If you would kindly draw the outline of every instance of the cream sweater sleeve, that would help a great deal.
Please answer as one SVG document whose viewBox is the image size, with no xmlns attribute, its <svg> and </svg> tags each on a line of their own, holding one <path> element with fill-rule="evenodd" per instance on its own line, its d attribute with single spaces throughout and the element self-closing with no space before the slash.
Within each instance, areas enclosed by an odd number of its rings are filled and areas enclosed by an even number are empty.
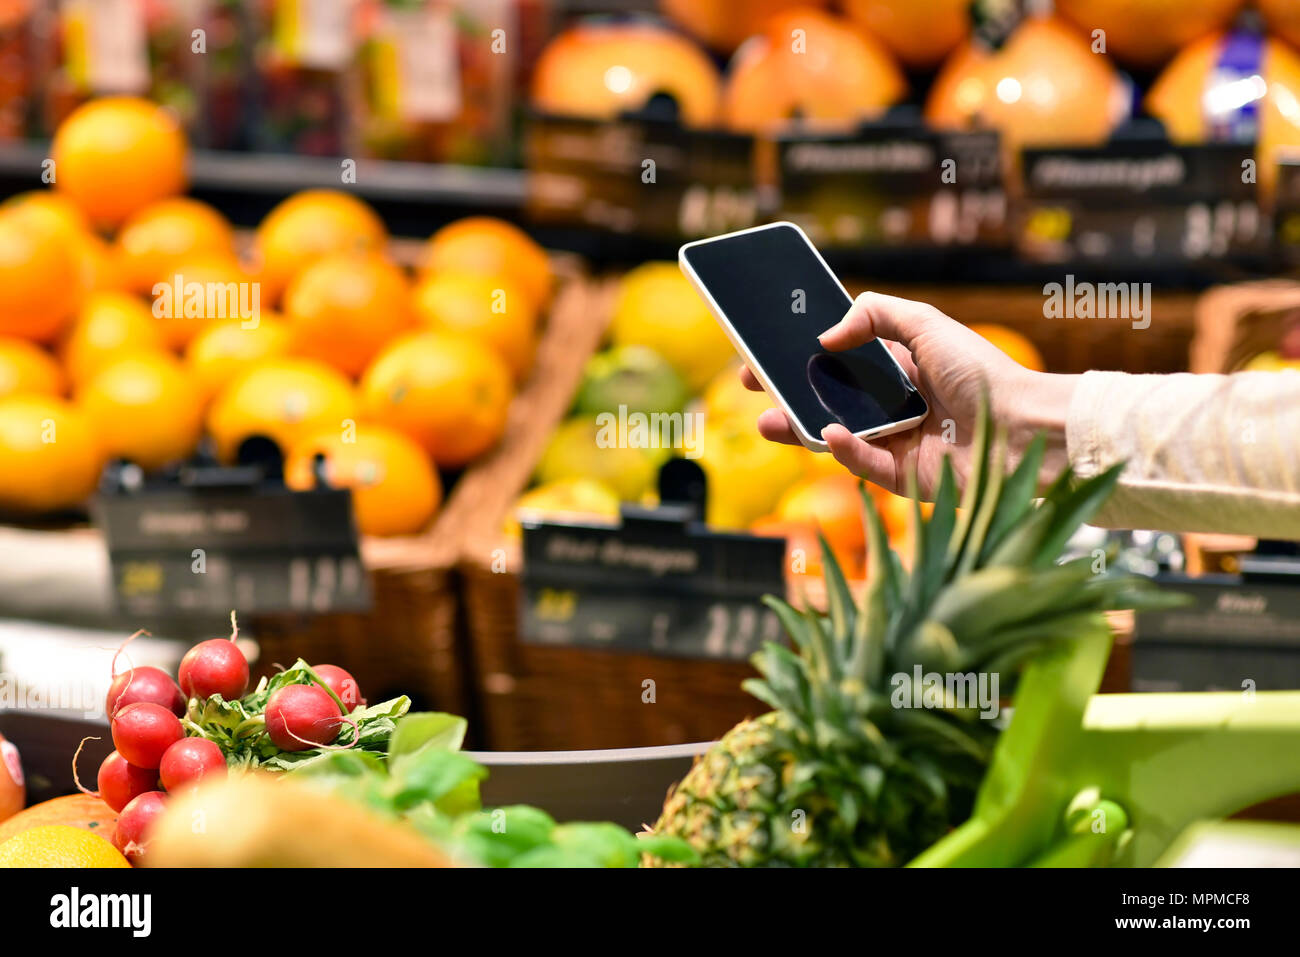
<svg viewBox="0 0 1300 957">
<path fill-rule="evenodd" d="M 1101 526 L 1246 534 L 1279 539 L 1300 539 L 1300 371 L 1239 373 L 1231 375 L 1133 375 L 1111 372 L 1089 372 L 1082 376 L 1071 401 L 1066 428 L 1068 458 L 1079 476 L 1089 477 L 1119 461 L 1128 461 L 1115 493 L 1093 521 Z"/>
</svg>

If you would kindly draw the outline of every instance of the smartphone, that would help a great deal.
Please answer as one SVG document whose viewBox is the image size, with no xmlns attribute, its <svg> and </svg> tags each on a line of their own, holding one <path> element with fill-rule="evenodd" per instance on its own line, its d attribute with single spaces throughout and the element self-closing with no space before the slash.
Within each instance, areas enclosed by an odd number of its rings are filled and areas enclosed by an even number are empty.
<svg viewBox="0 0 1300 957">
<path fill-rule="evenodd" d="M 929 410 L 924 398 L 883 343 L 877 340 L 847 351 L 831 352 L 822 348 L 817 337 L 844 316 L 853 300 L 800 227 L 790 222 L 778 222 L 684 244 L 679 251 L 679 267 L 695 286 L 768 395 L 786 413 L 800 442 L 812 451 L 829 451 L 820 434 L 826 426 L 839 422 L 860 438 L 868 439 L 908 430 L 923 421 Z"/>
</svg>

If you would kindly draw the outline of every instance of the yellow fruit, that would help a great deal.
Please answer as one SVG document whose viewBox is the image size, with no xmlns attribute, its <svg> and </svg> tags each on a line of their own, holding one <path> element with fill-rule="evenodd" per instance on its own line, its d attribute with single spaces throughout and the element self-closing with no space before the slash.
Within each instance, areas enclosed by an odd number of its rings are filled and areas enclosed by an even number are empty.
<svg viewBox="0 0 1300 957">
<path fill-rule="evenodd" d="M 510 368 L 516 380 L 521 380 L 530 368 L 536 345 L 537 310 L 531 298 L 524 293 L 512 279 L 479 273 L 438 272 L 426 276 L 417 286 L 414 293 L 414 309 L 420 322 L 434 330 L 464 334 L 481 342 L 499 353 Z"/>
<path fill-rule="evenodd" d="M 1021 365 L 1035 371 L 1045 371 L 1045 363 L 1041 354 L 1035 345 L 1024 335 L 1010 328 L 995 324 L 972 324 L 970 328 L 986 339 Z"/>
<path fill-rule="evenodd" d="M 71 246 L 81 263 L 82 283 L 85 292 L 104 291 L 120 291 L 125 289 L 122 272 L 118 265 L 116 249 L 97 235 L 88 231 L 72 233 Z"/>
<path fill-rule="evenodd" d="M 155 469 L 187 457 L 197 445 L 202 427 L 202 401 L 197 387 L 180 362 L 166 353 L 136 353 L 114 359 L 98 370 L 78 392 L 77 397 L 107 455 L 130 460 L 145 469 Z"/>
<path fill-rule="evenodd" d="M 232 256 L 201 253 L 176 261 L 171 274 L 154 285 L 152 307 L 167 345 L 179 352 L 211 324 L 233 318 L 253 323 L 259 319 L 263 305 L 259 286 Z"/>
<path fill-rule="evenodd" d="M 187 143 L 178 123 L 166 110 L 145 100 L 129 97 L 106 97 L 90 101 L 77 109 L 57 128 L 52 145 L 56 190 L 67 196 L 97 225 L 116 226 L 151 203 L 182 192 L 186 184 Z"/>
<path fill-rule="evenodd" d="M 127 859 L 107 840 L 85 829 L 66 825 L 39 825 L 21 832 L 0 844 L 0 868 L 130 868 Z"/>
<path fill-rule="evenodd" d="M 191 341 L 185 352 L 185 363 L 206 404 L 241 374 L 264 360 L 289 355 L 292 338 L 291 330 L 287 323 L 264 311 L 255 327 L 245 329 L 245 323 L 237 319 L 217 322 L 209 326 Z"/>
<path fill-rule="evenodd" d="M 84 288 L 83 261 L 70 238 L 75 234 L 62 219 L 47 210 L 21 208 L 0 213 L 0 335 L 15 336 L 39 342 L 49 342 L 57 336 L 77 308 Z"/>
<path fill-rule="evenodd" d="M 365 373 L 359 386 L 362 411 L 367 418 L 395 428 L 417 441 L 440 467 L 462 466 L 495 445 L 505 430 L 512 393 L 511 373 L 502 359 L 489 348 L 463 336 L 423 331 L 403 337 L 384 350 Z"/>
<path fill-rule="evenodd" d="M 535 308 L 541 308 L 549 297 L 553 280 L 549 259 L 544 249 L 516 226 L 499 219 L 478 216 L 458 220 L 438 230 L 430 239 L 425 253 L 424 266 L 426 270 L 436 272 L 483 273 L 494 276 L 509 276 L 531 298 Z"/>
<path fill-rule="evenodd" d="M 435 514 L 441 499 L 441 483 L 426 454 L 413 440 L 392 429 L 377 425 L 364 424 L 353 433 L 346 433 L 336 428 L 322 431 L 296 444 L 289 453 L 285 467 L 285 481 L 290 488 L 304 490 L 316 487 L 315 458 L 322 455 L 325 479 L 331 487 L 351 489 L 354 514 L 358 529 L 364 534 L 380 536 L 413 534 L 424 528 Z"/>
<path fill-rule="evenodd" d="M 616 522 L 620 514 L 620 503 L 617 493 L 604 483 L 590 478 L 577 477 L 550 482 L 528 491 L 518 498 L 506 519 L 504 530 L 508 537 L 518 539 L 521 534 L 520 522 L 526 520 L 544 520 L 579 523 Z"/>
<path fill-rule="evenodd" d="M 85 383 L 99 370 L 114 360 L 130 353 L 167 351 L 162 333 L 148 306 L 141 299 L 126 293 L 108 291 L 93 293 L 86 299 L 62 342 L 60 351 L 66 369 L 74 385 Z"/>
<path fill-rule="evenodd" d="M 357 376 L 389 341 L 411 325 L 410 291 L 405 277 L 399 269 L 376 254 L 339 253 L 322 256 L 292 279 L 284 298 L 285 317 L 293 332 L 293 350 L 296 354 L 326 362 L 351 376 Z"/>
<path fill-rule="evenodd" d="M 608 487 L 623 501 L 641 502 L 655 490 L 659 467 L 667 456 L 662 450 L 634 447 L 607 434 L 594 417 L 579 416 L 567 420 L 557 428 L 539 462 L 536 475 L 538 482 L 544 486 L 566 480 L 593 479 Z"/>
<path fill-rule="evenodd" d="M 1300 359 L 1287 359 L 1276 351 L 1267 351 L 1258 354 L 1250 359 L 1242 367 L 1242 371 L 1264 371 L 1273 372 L 1289 370 L 1300 370 Z"/>
<path fill-rule="evenodd" d="M 384 224 L 372 208 L 356 197 L 337 190 L 308 190 L 289 197 L 274 208 L 258 227 L 254 243 L 258 278 L 262 286 L 262 296 L 266 305 L 274 307 L 294 276 L 316 260 L 330 253 L 374 252 L 382 250 L 387 240 Z"/>
<path fill-rule="evenodd" d="M 208 412 L 207 425 L 222 460 L 233 461 L 242 442 L 254 436 L 270 438 L 285 453 L 308 436 L 332 429 L 340 431 L 357 418 L 357 402 L 350 382 L 338 371 L 320 361 L 298 358 L 267 359 L 242 374 L 218 393 Z"/>
<path fill-rule="evenodd" d="M 715 420 L 738 418 L 752 426 L 761 413 L 774 406 L 773 401 L 763 391 L 755 392 L 744 387 L 740 377 L 739 366 L 726 368 L 711 381 L 702 397 L 703 410 L 708 419 Z"/>
<path fill-rule="evenodd" d="M 758 434 L 753 424 L 732 419 L 705 423 L 700 462 L 708 479 L 708 525 L 726 529 L 745 529 L 758 519 L 771 513 L 785 490 L 804 476 L 804 459 L 799 448 L 767 441 Z"/>
<path fill-rule="evenodd" d="M 98 440 L 87 417 L 73 405 L 53 397 L 28 394 L 0 399 L 0 507 L 27 512 L 49 511 L 77 506 L 94 490 L 103 462 Z"/>
<path fill-rule="evenodd" d="M 656 351 L 673 365 L 695 392 L 700 391 L 723 370 L 735 362 L 735 351 L 702 299 L 672 262 L 650 262 L 629 271 L 621 282 L 609 333 L 615 345 L 644 345 Z"/>
<path fill-rule="evenodd" d="M 231 225 L 223 215 L 208 204 L 186 197 L 176 197 L 157 202 L 137 212 L 123 226 L 116 239 L 117 259 L 128 288 L 140 292 L 148 292 L 155 282 L 168 280 L 178 264 L 197 255 L 214 255 L 228 257 L 234 256 L 234 234 Z"/>
<path fill-rule="evenodd" d="M 0 398 L 16 394 L 35 393 L 56 396 L 63 394 L 66 385 L 63 373 L 57 362 L 43 349 L 25 340 L 8 337 L 0 337 Z"/>
</svg>

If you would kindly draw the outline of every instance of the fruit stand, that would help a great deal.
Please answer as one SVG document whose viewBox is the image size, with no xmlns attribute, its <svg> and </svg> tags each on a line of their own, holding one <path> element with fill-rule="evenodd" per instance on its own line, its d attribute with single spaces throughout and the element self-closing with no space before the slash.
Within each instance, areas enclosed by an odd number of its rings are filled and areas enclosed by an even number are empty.
<svg viewBox="0 0 1300 957">
<path fill-rule="evenodd" d="M 1300 120 L 1300 23 L 1285 2 L 1222 0 L 1000 4 L 983 0 L 370 0 L 96 4 L 31 0 L 0 16 L 15 76 L 0 85 L 0 867 L 113 867 L 141 880 L 167 867 L 1126 867 L 1299 863 L 1300 553 L 1290 534 L 1294 481 L 1261 478 L 1251 446 L 1291 412 L 1281 406 L 1212 437 L 1220 474 L 1189 492 L 1248 486 L 1272 501 L 1275 527 L 1110 527 L 1108 505 L 1144 487 L 1124 462 L 1083 458 L 1071 397 L 1095 370 L 1170 380 L 1179 372 L 1278 389 L 1300 370 Z M 875 347 L 883 308 L 930 325 L 889 347 L 930 411 L 917 430 L 793 444 L 792 407 L 745 368 L 718 302 L 675 261 L 681 244 L 779 222 L 797 224 L 857 305 L 863 348 Z M 844 313 L 808 315 L 801 276 L 789 304 L 790 350 L 841 351 L 819 339 Z M 1145 469 L 1175 462 L 1192 437 L 1166 421 Z"/>
</svg>

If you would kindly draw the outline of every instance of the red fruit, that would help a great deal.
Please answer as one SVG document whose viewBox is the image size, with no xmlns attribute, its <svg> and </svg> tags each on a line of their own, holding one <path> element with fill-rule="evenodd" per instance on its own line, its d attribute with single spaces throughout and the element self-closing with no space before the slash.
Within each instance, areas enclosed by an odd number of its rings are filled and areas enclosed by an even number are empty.
<svg viewBox="0 0 1300 957">
<path fill-rule="evenodd" d="M 103 761 L 98 771 L 97 786 L 102 800 L 115 812 L 121 812 L 130 801 L 142 794 L 158 789 L 158 771 L 131 765 L 119 752 L 113 751 Z"/>
<path fill-rule="evenodd" d="M 294 684 L 283 687 L 269 697 L 265 710 L 266 730 L 273 743 L 282 751 L 299 751 L 333 742 L 338 735 L 342 723 L 338 706 L 326 691 L 318 686 Z"/>
<path fill-rule="evenodd" d="M 349 713 L 365 700 L 360 695 L 359 686 L 351 674 L 341 667 L 329 664 L 325 664 L 312 667 L 316 674 L 340 699 L 344 705 L 345 711 Z"/>
<path fill-rule="evenodd" d="M 220 694 L 224 700 L 230 701 L 242 697 L 247 688 L 249 677 L 249 668 L 247 660 L 234 642 L 228 639 L 211 639 L 200 643 L 189 650 L 182 659 L 178 672 L 180 687 L 186 696 L 203 699 L 215 694 Z"/>
<path fill-rule="evenodd" d="M 140 666 L 122 672 L 114 676 L 106 698 L 106 714 L 111 719 L 119 709 L 129 704 L 140 702 L 151 702 L 166 708 L 179 717 L 185 712 L 186 701 L 175 681 L 162 669 L 150 666 Z"/>
<path fill-rule="evenodd" d="M 173 743 L 163 755 L 159 769 L 163 787 L 171 793 L 196 787 L 203 778 L 211 776 L 225 776 L 227 772 L 225 757 L 215 743 L 205 738 L 187 737 Z"/>
<path fill-rule="evenodd" d="M 153 822 L 165 809 L 165 793 L 158 791 L 150 791 L 136 797 L 125 806 L 120 813 L 112 839 L 113 844 L 129 861 L 137 862 L 146 852 L 149 829 Z"/>
<path fill-rule="evenodd" d="M 120 708 L 110 724 L 114 746 L 126 761 L 143 769 L 157 769 L 166 750 L 176 741 L 184 737 L 184 731 L 180 721 L 172 712 L 160 705 L 149 702 L 140 702 Z"/>
</svg>

